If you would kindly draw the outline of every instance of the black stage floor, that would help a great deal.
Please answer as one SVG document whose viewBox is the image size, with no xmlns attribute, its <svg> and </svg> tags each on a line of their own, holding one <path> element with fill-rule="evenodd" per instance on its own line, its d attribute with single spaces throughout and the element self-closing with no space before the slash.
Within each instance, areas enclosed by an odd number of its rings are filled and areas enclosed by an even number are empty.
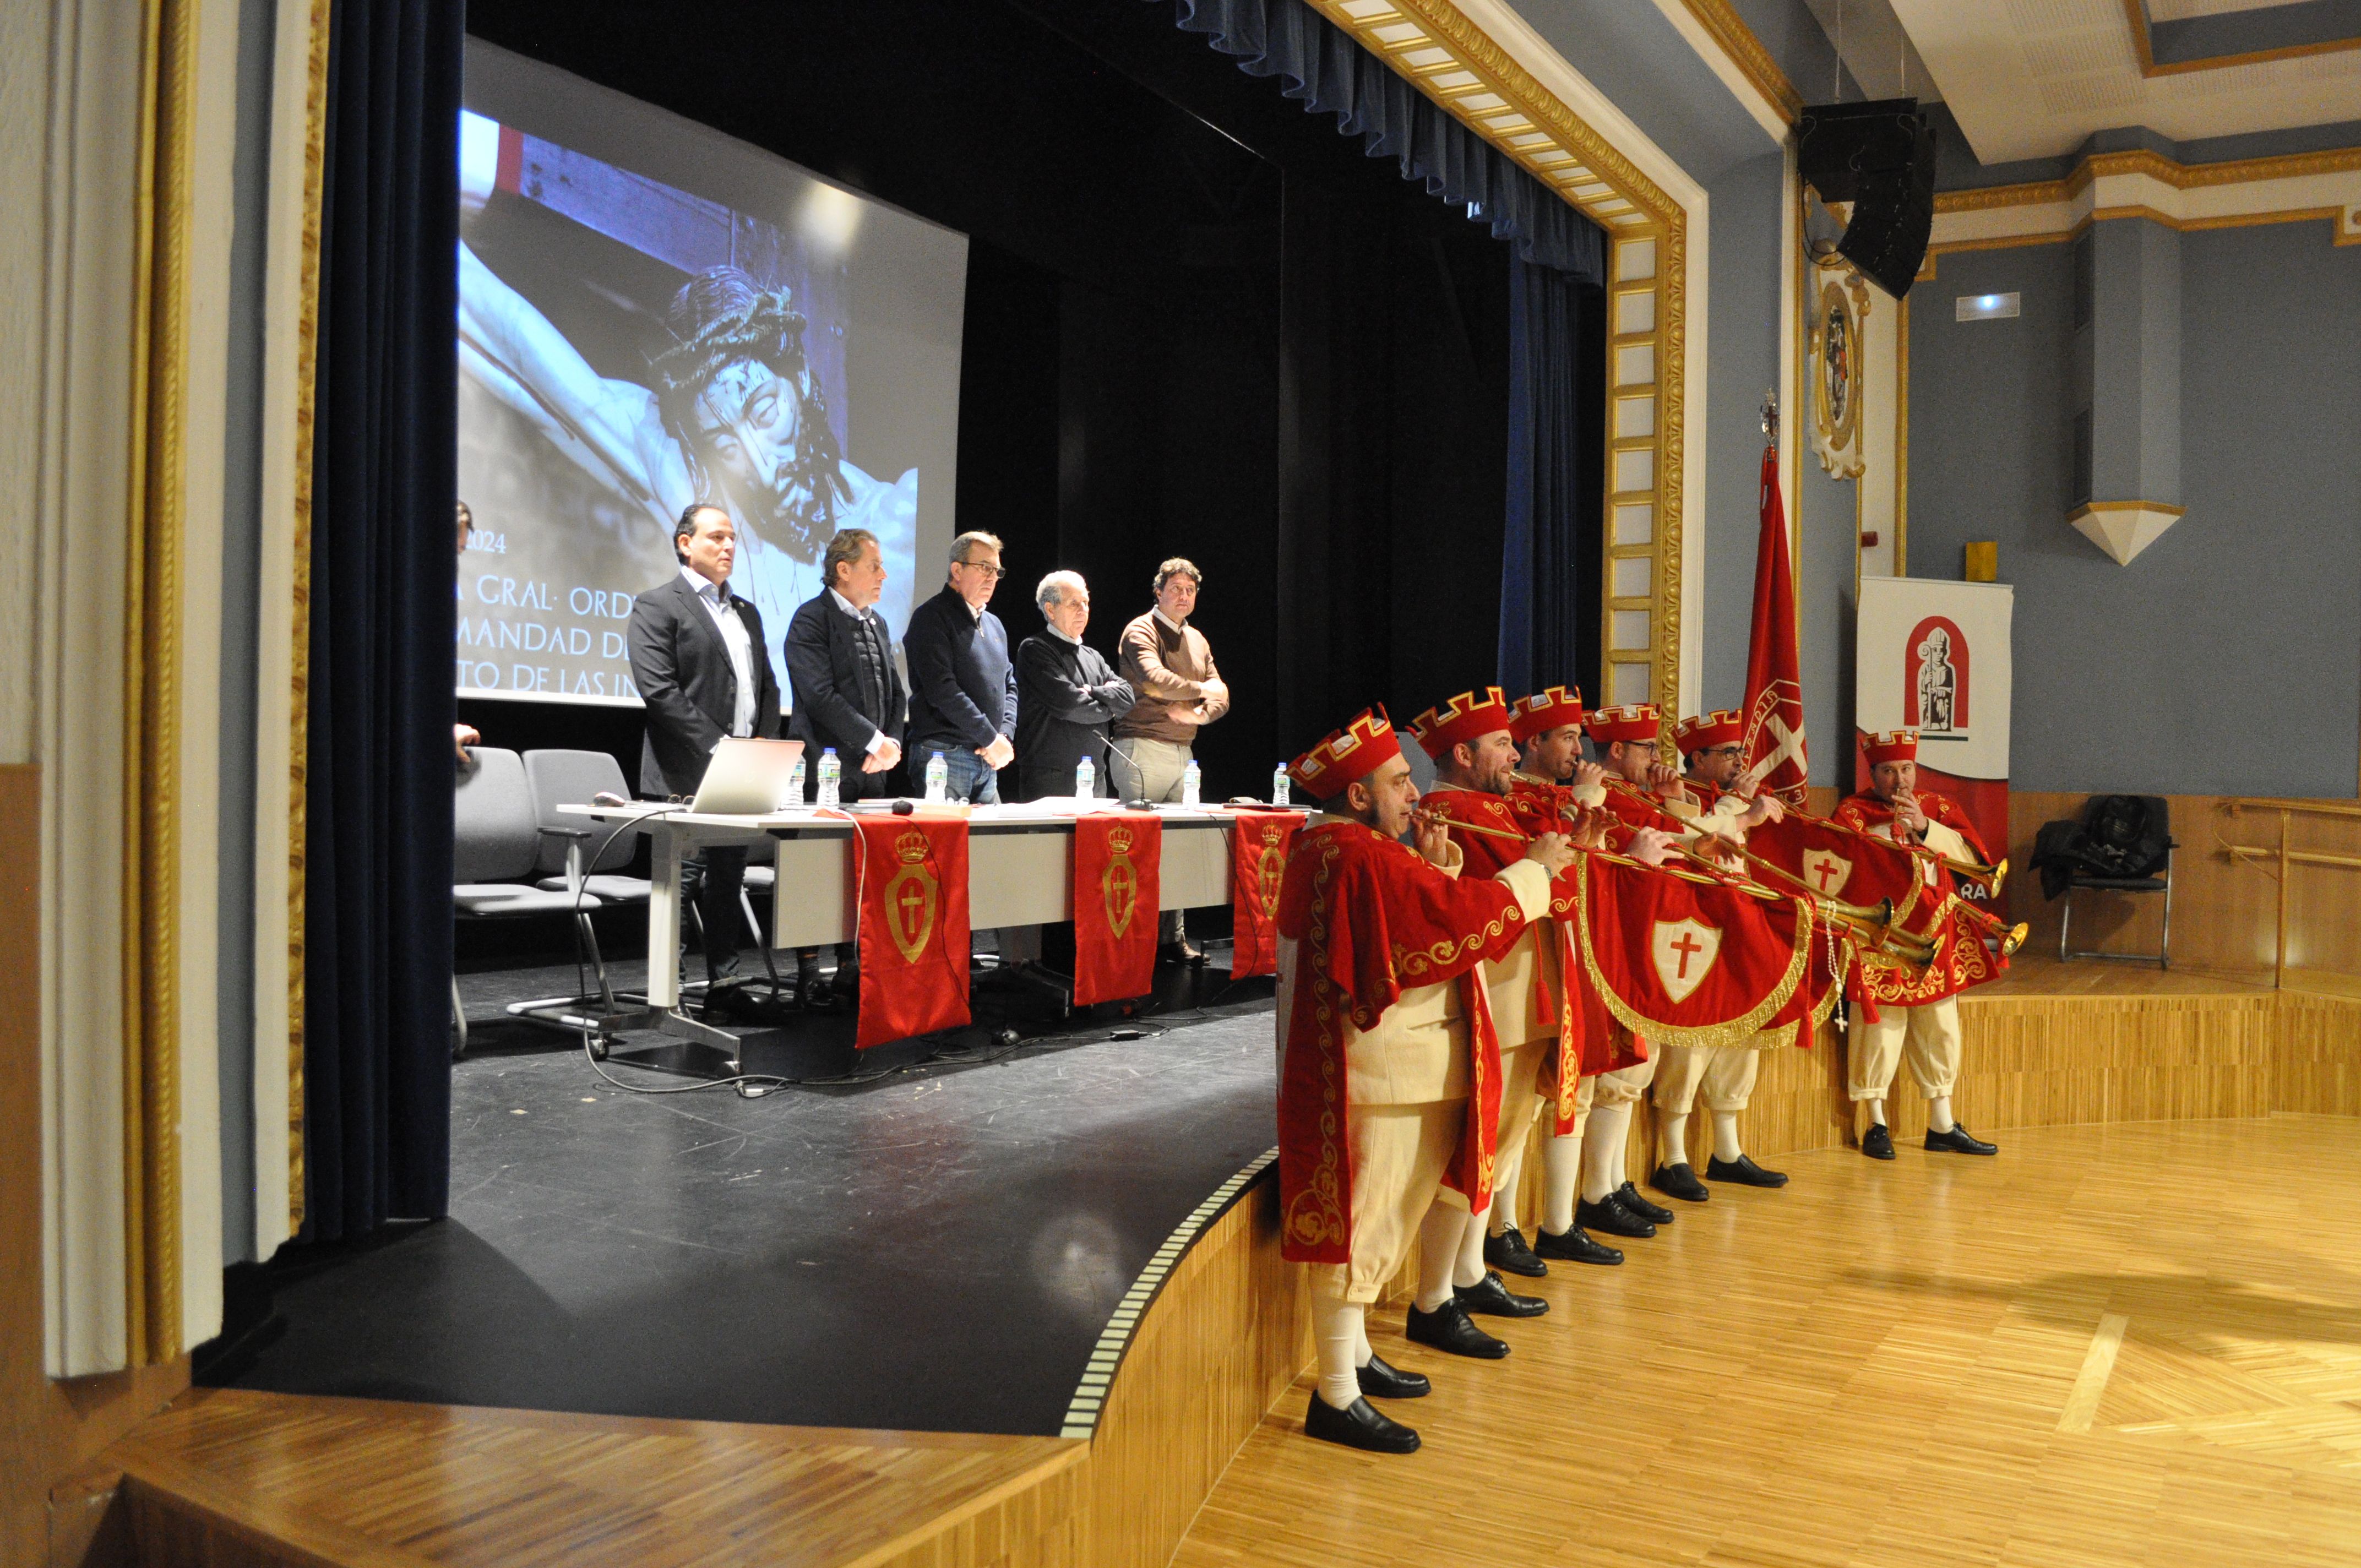
<svg viewBox="0 0 2361 1568">
<path fill-rule="evenodd" d="M 977 1059 L 920 1063 L 904 1048 L 901 1069 L 860 1085 L 797 1086 L 749 1101 L 724 1088 L 653 1098 L 604 1083 L 573 1038 L 502 1019 L 500 1003 L 572 988 L 570 967 L 461 977 L 474 1033 L 469 1054 L 454 1067 L 452 1214 L 363 1245 L 285 1249 L 271 1265 L 233 1271 L 229 1332 L 199 1356 L 198 1382 L 280 1391 L 630 1415 L 843 1427 L 1056 1434 L 1102 1329 L 1143 1265 L 1193 1207 L 1275 1142 L 1271 983 L 1198 971 L 1204 1003 L 1141 1021 L 1082 1021 L 1010 1051 L 979 1034 L 959 1044 Z M 606 1066 L 620 1080 L 656 1089 L 696 1081 L 682 1072 L 633 1065 L 650 1037 L 624 1036 Z"/>
</svg>

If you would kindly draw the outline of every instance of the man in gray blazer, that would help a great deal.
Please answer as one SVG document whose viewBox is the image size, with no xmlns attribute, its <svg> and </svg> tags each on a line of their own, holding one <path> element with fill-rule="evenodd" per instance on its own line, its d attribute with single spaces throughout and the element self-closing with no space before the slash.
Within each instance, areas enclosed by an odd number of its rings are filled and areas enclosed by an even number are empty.
<svg viewBox="0 0 2361 1568">
<path fill-rule="evenodd" d="M 782 723 L 779 686 L 770 663 L 759 613 L 752 603 L 728 590 L 736 548 L 735 525 L 719 507 L 700 503 L 686 508 L 675 526 L 675 546 L 681 566 L 675 576 L 637 597 L 626 637 L 632 678 L 646 707 L 640 790 L 653 797 L 694 795 L 718 740 L 726 736 L 779 738 Z M 707 848 L 697 894 L 709 993 L 737 974 L 740 898 L 748 852 L 743 846 L 714 846 Z"/>
</svg>

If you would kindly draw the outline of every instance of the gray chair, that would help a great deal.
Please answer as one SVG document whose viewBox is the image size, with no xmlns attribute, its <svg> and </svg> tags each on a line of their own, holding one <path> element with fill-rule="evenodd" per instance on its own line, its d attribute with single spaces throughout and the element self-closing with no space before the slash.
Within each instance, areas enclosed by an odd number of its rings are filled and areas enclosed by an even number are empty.
<svg viewBox="0 0 2361 1568">
<path fill-rule="evenodd" d="M 598 896 L 587 891 L 552 890 L 538 884 L 544 836 L 535 813 L 522 761 L 515 751 L 497 748 L 469 748 L 467 763 L 458 768 L 455 791 L 453 905 L 456 919 L 478 921 L 568 916 L 574 923 L 578 959 L 586 946 L 603 993 L 607 982 L 588 916 L 601 905 Z M 455 974 L 452 996 L 457 1037 L 454 1056 L 467 1049 L 467 1030 Z"/>
</svg>

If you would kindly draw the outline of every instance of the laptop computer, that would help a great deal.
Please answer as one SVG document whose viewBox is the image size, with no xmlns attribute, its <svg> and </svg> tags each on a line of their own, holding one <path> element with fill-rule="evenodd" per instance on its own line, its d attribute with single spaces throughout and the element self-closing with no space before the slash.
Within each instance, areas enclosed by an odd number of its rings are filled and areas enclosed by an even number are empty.
<svg viewBox="0 0 2361 1568">
<path fill-rule="evenodd" d="M 803 740 L 724 737 L 714 749 L 690 808 L 693 813 L 711 815 L 768 815 L 786 804 L 791 770 L 806 748 Z"/>
</svg>

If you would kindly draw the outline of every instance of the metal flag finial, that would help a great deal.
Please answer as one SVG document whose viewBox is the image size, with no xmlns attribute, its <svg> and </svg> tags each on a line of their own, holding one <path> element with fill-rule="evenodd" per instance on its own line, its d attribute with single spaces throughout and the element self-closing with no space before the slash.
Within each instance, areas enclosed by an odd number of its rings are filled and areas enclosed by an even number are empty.
<svg viewBox="0 0 2361 1568">
<path fill-rule="evenodd" d="M 1760 410 L 1760 428 L 1767 442 L 1775 444 L 1778 437 L 1779 421 L 1779 406 L 1775 389 L 1767 389 Z"/>
</svg>

